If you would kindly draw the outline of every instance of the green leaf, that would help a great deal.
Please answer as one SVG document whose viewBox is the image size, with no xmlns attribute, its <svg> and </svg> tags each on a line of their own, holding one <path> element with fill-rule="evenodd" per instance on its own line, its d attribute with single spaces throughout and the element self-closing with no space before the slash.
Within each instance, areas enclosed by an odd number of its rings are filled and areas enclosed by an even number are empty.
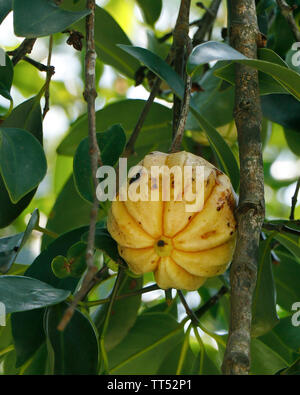
<svg viewBox="0 0 300 395">
<path fill-rule="evenodd" d="M 274 274 L 277 293 L 277 302 L 284 310 L 290 311 L 292 304 L 296 301 L 300 301 L 300 289 L 299 285 L 300 271 L 300 263 L 294 257 L 294 256 L 277 248 L 276 250 L 276 254 L 279 259 L 280 260 L 273 265 L 273 270 Z"/>
<path fill-rule="evenodd" d="M 290 149 L 295 155 L 300 156 L 300 145 L 299 132 L 291 129 L 284 128 L 284 133 L 287 144 Z"/>
<path fill-rule="evenodd" d="M 69 266 L 67 258 L 61 255 L 59 255 L 54 258 L 51 263 L 51 267 L 53 272 L 56 277 L 62 279 L 70 276 L 70 273 Z"/>
<path fill-rule="evenodd" d="M 115 301 L 113 307 L 105 337 L 105 347 L 107 351 L 109 351 L 119 344 L 126 336 L 135 323 L 137 315 L 141 302 L 141 295 L 137 295 Z M 118 292 L 118 296 L 124 294 L 130 293 L 142 288 L 143 284 L 143 278 L 141 277 L 134 279 L 125 274 Z M 106 304 L 99 307 L 92 316 L 95 324 L 100 334 L 101 334 L 104 321 L 107 314 L 108 304 Z"/>
<path fill-rule="evenodd" d="M 270 244 L 272 240 L 272 236 L 261 242 L 259 248 L 259 253 L 258 270 L 256 287 L 254 292 L 252 308 L 252 320 L 251 335 L 254 337 L 258 337 L 271 330 L 279 321 L 276 311 L 276 292 L 273 274 L 271 264 L 271 248 Z"/>
<path fill-rule="evenodd" d="M 183 329 L 172 316 L 164 313 L 148 313 L 139 316 L 134 326 L 122 342 L 108 353 L 108 357 L 111 374 L 143 374 L 156 374 L 165 356 L 182 340 L 183 334 Z"/>
<path fill-rule="evenodd" d="M 111 258 L 114 262 L 118 263 L 123 262 L 123 261 L 118 252 L 118 246 L 115 240 L 114 240 L 106 229 L 100 226 L 98 227 L 97 225 L 95 232 L 95 239 L 94 243 L 95 248 L 100 250 L 102 251 Z M 88 232 L 87 232 L 83 234 L 81 239 L 85 242 L 87 242 L 88 238 Z"/>
<path fill-rule="evenodd" d="M 12 202 L 16 203 L 39 184 L 46 174 L 47 166 L 46 158 L 43 150 L 38 140 L 30 133 L 25 130 L 13 128 L 0 128 L 0 171 Z"/>
<path fill-rule="evenodd" d="M 11 10 L 12 8 L 12 0 L 0 0 L 0 24 L 1 24 Z"/>
<path fill-rule="evenodd" d="M 149 152 L 158 149 L 162 151 L 167 150 L 171 142 L 171 131 L 172 111 L 168 108 L 158 103 L 153 103 L 141 130 L 140 135 L 135 146 L 137 153 L 136 162 Z M 106 105 L 102 110 L 96 111 L 96 117 L 97 131 L 104 131 L 111 127 L 115 123 L 121 124 L 128 138 L 132 132 L 137 122 L 139 116 L 145 104 L 145 100 L 127 99 Z M 57 150 L 58 154 L 65 155 L 73 155 L 81 141 L 87 136 L 88 124 L 87 116 L 85 114 L 73 123 L 68 134 L 61 143 Z"/>
<path fill-rule="evenodd" d="M 234 188 L 237 189 L 239 184 L 239 169 L 235 158 L 231 150 L 223 138 L 217 131 L 200 113 L 192 98 L 190 105 L 190 109 L 193 114 L 199 123 L 201 128 L 205 131 L 208 139 L 222 169 L 230 178 Z M 133 55 L 148 67 L 163 80 L 166 81 L 178 97 L 183 98 L 184 92 L 184 85 L 183 81 L 179 76 L 165 61 L 155 54 L 143 48 L 123 45 L 118 45 L 125 51 Z"/>
<path fill-rule="evenodd" d="M 44 320 L 44 323 L 47 340 L 48 352 L 52 358 L 50 372 L 55 375 L 80 375 L 97 374 L 98 370 L 98 345 L 96 333 L 93 326 L 87 317 L 77 310 L 75 312 L 67 327 L 61 332 L 56 329 L 61 320 L 65 310 L 68 306 L 65 304 L 60 304 L 47 309 Z"/>
<path fill-rule="evenodd" d="M 92 173 L 89 150 L 90 152 L 89 143 L 89 139 L 85 138 L 80 144 L 74 156 L 73 169 L 75 184 L 80 195 L 84 199 L 92 203 L 94 199 L 94 191 Z M 124 149 L 126 142 L 126 137 L 124 131 L 120 125 L 115 125 L 103 133 L 97 133 L 97 141 L 101 154 L 101 158 L 103 165 L 112 166 L 117 162 Z"/>
<path fill-rule="evenodd" d="M 288 129 L 291 129 L 300 132 L 300 105 L 299 101 L 290 95 L 276 94 L 272 94 L 261 97 L 262 110 L 265 117 L 274 122 Z"/>
<path fill-rule="evenodd" d="M 131 41 L 123 30 L 113 17 L 102 7 L 96 6 L 95 13 L 95 48 L 98 58 L 104 63 L 110 65 L 129 78 L 133 78 L 136 71 L 140 65 L 133 57 L 125 53 L 116 46 L 118 43 L 131 45 Z M 85 21 L 82 20 L 73 25 L 73 28 L 80 31 L 81 33 L 85 34 Z M 64 1 L 63 7 L 74 8 L 71 0 Z M 77 9 L 82 9 L 82 7 L 79 3 Z"/>
<path fill-rule="evenodd" d="M 74 182 L 73 175 L 71 175 L 58 195 L 48 218 L 46 228 L 58 234 L 62 234 L 78 227 L 89 224 L 90 217 L 91 205 L 80 197 L 75 187 Z M 42 250 L 46 248 L 53 240 L 50 236 L 44 235 L 42 239 Z M 104 213 L 99 212 L 99 217 Z"/>
<path fill-rule="evenodd" d="M 282 60 L 281 64 L 278 64 L 278 56 L 268 49 L 263 51 L 266 60 L 254 59 L 250 59 L 245 56 L 226 44 L 212 41 L 198 45 L 199 46 L 195 47 L 189 57 L 187 67 L 188 73 L 192 75 L 197 72 L 197 68 L 203 64 L 218 60 L 227 61 L 232 61 L 250 66 L 255 68 L 258 70 L 268 74 L 272 77 L 287 90 L 291 94 L 300 101 L 300 75 L 293 70 L 289 69 L 286 63 Z"/>
<path fill-rule="evenodd" d="M 250 370 L 251 374 L 260 375 L 273 375 L 279 370 L 287 366 L 288 365 L 287 361 L 282 358 L 278 353 L 270 348 L 259 339 L 252 339 L 251 344 L 251 366 Z"/>
<path fill-rule="evenodd" d="M 142 11 L 145 22 L 150 25 L 153 26 L 158 19 L 161 13 L 162 7 L 162 0 L 137 0 L 137 2 Z"/>
<path fill-rule="evenodd" d="M 30 236 L 33 230 L 39 221 L 39 214 L 38 210 L 34 210 L 25 230 L 25 232 L 15 235 L 7 237 L 0 238 L 0 272 L 5 273 L 9 271 L 12 265 L 15 261 L 18 254 Z"/>
<path fill-rule="evenodd" d="M 64 300 L 69 296 L 70 292 L 65 290 L 55 288 L 45 283 L 33 278 L 22 276 L 0 276 L 0 301 L 5 304 L 6 310 L 7 313 L 18 312 L 36 309 L 59 303 Z"/>
<path fill-rule="evenodd" d="M 80 239 L 82 234 L 87 231 L 88 227 L 82 227 L 68 232 L 62 235 L 53 241 L 35 260 L 25 273 L 26 276 L 38 279 L 56 288 L 67 290 L 73 293 L 78 283 L 78 279 L 73 278 L 59 279 L 54 275 L 51 269 L 51 262 L 56 256 L 61 255 L 66 256 L 68 249 Z M 15 313 L 11 315 L 12 327 L 15 347 L 17 354 L 17 366 L 22 366 L 38 349 L 45 340 L 45 335 L 43 329 L 43 321 L 44 309 L 37 309 L 37 310 Z"/>
<path fill-rule="evenodd" d="M 268 221 L 269 223 L 280 226 L 283 225 L 288 228 L 298 231 L 298 236 L 297 234 L 293 234 L 283 228 L 279 231 L 275 233 L 274 234 L 274 238 L 278 241 L 293 254 L 294 254 L 296 258 L 300 258 L 300 228 L 298 224 L 298 227 L 295 223 L 283 220 L 274 220 L 272 221 Z"/>
<path fill-rule="evenodd" d="M 278 374 L 283 375 L 300 375 L 300 356 L 293 364 L 286 369 L 283 370 Z"/>
<path fill-rule="evenodd" d="M 34 37 L 38 37 L 50 35 L 64 30 L 72 24 L 81 19 L 90 13 L 89 9 L 77 12 L 67 11 L 57 6 L 54 1 L 44 0 L 14 0 L 13 6 L 14 16 L 14 30 L 16 35 L 29 38 Z"/>
<path fill-rule="evenodd" d="M 0 95 L 4 97 L 6 99 L 12 101 L 12 98 L 10 94 L 13 78 L 13 66 L 11 61 L 8 55 L 6 55 L 5 58 L 5 65 L 0 65 Z"/>
</svg>

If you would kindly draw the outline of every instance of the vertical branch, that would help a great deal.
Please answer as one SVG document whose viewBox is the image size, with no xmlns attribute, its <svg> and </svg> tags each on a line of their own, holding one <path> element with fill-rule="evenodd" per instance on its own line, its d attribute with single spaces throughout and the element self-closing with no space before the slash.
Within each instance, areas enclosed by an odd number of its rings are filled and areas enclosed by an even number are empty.
<svg viewBox="0 0 300 395">
<path fill-rule="evenodd" d="M 297 42 L 300 42 L 300 32 L 293 15 L 293 10 L 298 7 L 296 6 L 298 5 L 291 6 L 284 0 L 276 0 L 277 4 L 277 5 L 280 9 L 283 16 L 286 20 L 290 27 L 295 38 Z"/>
<path fill-rule="evenodd" d="M 57 329 L 63 331 L 73 315 L 77 305 L 86 295 L 95 278 L 97 272 L 97 268 L 94 264 L 94 247 L 95 231 L 98 214 L 98 200 L 96 194 L 96 190 L 98 183 L 96 176 L 97 168 L 102 165 L 99 149 L 96 136 L 96 124 L 95 103 L 96 97 L 95 72 L 96 56 L 94 38 L 95 12 L 95 0 L 87 0 L 87 7 L 91 12 L 86 18 L 86 44 L 85 67 L 85 83 L 84 98 L 87 103 L 88 125 L 89 147 L 94 191 L 93 204 L 91 211 L 88 237 L 86 253 L 87 272 L 84 278 L 80 289 L 74 297 L 72 302 L 66 311 Z"/>
<path fill-rule="evenodd" d="M 261 112 L 259 95 L 258 74 L 256 70 L 247 66 L 237 65 L 236 69 L 235 108 L 234 113 L 238 134 L 240 166 L 240 190 L 239 203 L 236 214 L 238 226 L 237 243 L 230 274 L 231 288 L 231 312 L 229 334 L 222 370 L 224 374 L 248 374 L 250 367 L 250 342 L 252 295 L 256 284 L 258 252 L 260 232 L 264 217 L 264 186 L 261 135 Z M 248 57 L 256 58 L 258 30 L 255 4 L 255 0 L 231 0 L 231 13 L 230 40 L 233 47 Z"/>
<path fill-rule="evenodd" d="M 173 41 L 174 63 L 174 68 L 177 73 L 183 78 L 185 75 L 185 68 L 186 60 L 189 54 L 189 22 L 190 8 L 191 0 L 181 0 L 181 2 L 177 20 L 173 33 Z M 174 95 L 173 116 L 173 137 L 175 137 L 181 115 L 181 106 L 182 108 L 181 100 Z"/>
<path fill-rule="evenodd" d="M 43 120 L 49 110 L 50 94 L 50 84 L 51 78 L 54 73 L 53 68 L 51 68 L 51 61 L 53 45 L 53 37 L 54 36 L 50 35 L 49 42 L 49 48 L 48 53 L 46 77 L 45 90 L 45 95 L 44 93 L 45 99 L 45 103 L 43 111 Z"/>
<path fill-rule="evenodd" d="M 295 209 L 297 204 L 297 199 L 300 188 L 300 177 L 299 177 L 297 182 L 294 194 L 292 198 L 292 201 L 290 214 L 289 218 L 290 220 L 294 220 Z"/>
</svg>

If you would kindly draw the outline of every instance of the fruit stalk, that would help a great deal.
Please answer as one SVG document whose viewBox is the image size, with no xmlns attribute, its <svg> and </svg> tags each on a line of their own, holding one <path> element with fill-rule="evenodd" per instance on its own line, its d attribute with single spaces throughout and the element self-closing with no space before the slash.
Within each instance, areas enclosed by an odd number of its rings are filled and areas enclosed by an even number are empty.
<svg viewBox="0 0 300 395">
<path fill-rule="evenodd" d="M 240 184 L 239 203 L 236 213 L 238 228 L 237 243 L 230 274 L 231 288 L 231 315 L 228 341 L 222 368 L 224 374 L 248 374 L 250 367 L 251 316 L 252 296 L 256 283 L 259 239 L 264 217 L 264 186 L 262 152 L 261 135 L 261 112 L 258 79 L 257 71 L 246 66 L 236 65 L 235 106 L 234 115 L 237 128 L 238 136 L 240 167 Z M 257 40 L 259 33 L 257 22 L 255 0 L 231 0 L 229 20 L 231 21 L 230 32 L 230 40 L 231 46 L 250 58 L 257 58 Z"/>
</svg>

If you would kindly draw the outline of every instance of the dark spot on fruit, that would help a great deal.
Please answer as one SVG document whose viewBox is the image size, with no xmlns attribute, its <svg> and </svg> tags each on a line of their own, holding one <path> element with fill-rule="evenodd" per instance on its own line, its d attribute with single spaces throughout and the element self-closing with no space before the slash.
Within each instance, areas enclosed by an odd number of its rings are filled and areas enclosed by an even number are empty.
<svg viewBox="0 0 300 395">
<path fill-rule="evenodd" d="M 212 231 L 211 231 L 204 233 L 201 237 L 202 239 L 206 239 L 211 236 L 215 234 L 217 232 L 214 230 Z"/>
<path fill-rule="evenodd" d="M 230 227 L 230 223 L 228 221 L 227 226 L 228 227 Z"/>
<path fill-rule="evenodd" d="M 160 247 L 164 247 L 166 243 L 165 242 L 164 240 L 160 240 L 157 242 L 157 246 Z"/>
<path fill-rule="evenodd" d="M 129 185 L 136 181 L 140 178 L 141 174 L 141 173 L 138 172 L 136 175 L 129 180 Z"/>
<path fill-rule="evenodd" d="M 230 235 L 233 235 L 234 232 L 232 231 L 231 230 Z"/>
<path fill-rule="evenodd" d="M 191 216 L 189 216 L 188 219 L 189 220 L 193 217 Z"/>
</svg>

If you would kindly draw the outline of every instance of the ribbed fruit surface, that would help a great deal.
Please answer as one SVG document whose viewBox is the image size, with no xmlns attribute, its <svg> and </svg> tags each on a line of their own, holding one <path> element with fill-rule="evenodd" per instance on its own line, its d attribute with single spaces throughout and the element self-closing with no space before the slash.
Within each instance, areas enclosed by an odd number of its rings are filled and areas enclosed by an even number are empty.
<svg viewBox="0 0 300 395">
<path fill-rule="evenodd" d="M 118 198 L 112 204 L 108 219 L 108 229 L 111 235 L 117 241 L 120 254 L 134 273 L 139 274 L 153 271 L 158 285 L 163 289 L 172 288 L 190 290 L 196 290 L 204 283 L 207 278 L 218 275 L 224 272 L 231 261 L 235 245 L 236 222 L 233 213 L 235 206 L 235 198 L 229 178 L 211 164 L 202 158 L 187 152 L 169 154 L 154 152 L 146 156 L 139 164 L 149 172 L 142 171 L 128 182 L 128 189 L 134 183 L 135 189 L 143 182 L 153 189 L 157 188 L 158 201 L 134 201 L 130 198 L 126 201 L 122 201 Z M 186 201 L 184 195 L 182 201 L 175 201 L 174 196 L 176 178 L 170 177 L 171 200 L 163 202 L 161 176 L 153 180 L 149 174 L 152 166 L 164 166 L 170 167 L 179 166 L 184 174 L 184 166 L 192 166 L 194 172 L 196 166 L 204 166 L 204 181 L 202 185 L 204 196 L 204 203 L 199 212 L 189 212 L 185 209 L 190 202 Z M 196 192 L 195 178 L 193 178 L 190 187 Z M 181 182 L 184 186 L 184 176 Z"/>
</svg>

